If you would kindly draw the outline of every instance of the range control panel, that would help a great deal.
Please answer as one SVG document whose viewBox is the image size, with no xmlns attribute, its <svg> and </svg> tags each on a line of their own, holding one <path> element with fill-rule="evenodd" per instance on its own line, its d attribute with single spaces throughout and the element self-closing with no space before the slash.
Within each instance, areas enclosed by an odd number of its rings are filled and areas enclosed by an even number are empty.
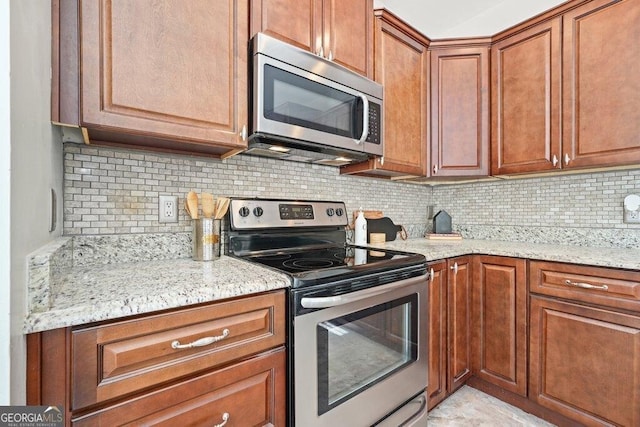
<svg viewBox="0 0 640 427">
<path fill-rule="evenodd" d="M 230 223 L 231 229 L 238 230 L 273 228 L 316 227 L 331 226 L 345 226 L 349 223 L 344 202 L 310 201 L 298 201 L 263 199 L 232 199 L 230 205 Z"/>
</svg>

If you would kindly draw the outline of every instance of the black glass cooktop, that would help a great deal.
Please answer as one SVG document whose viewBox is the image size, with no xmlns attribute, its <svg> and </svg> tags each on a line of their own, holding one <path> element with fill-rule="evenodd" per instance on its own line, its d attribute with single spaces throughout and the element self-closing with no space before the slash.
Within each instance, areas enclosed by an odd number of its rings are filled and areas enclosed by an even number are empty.
<svg viewBox="0 0 640 427">
<path fill-rule="evenodd" d="M 426 259 L 422 255 L 382 249 L 365 248 L 347 245 L 348 246 L 334 246 L 315 248 L 298 248 L 243 257 L 244 259 L 267 266 L 288 274 L 294 279 L 294 287 L 304 286 L 372 274 L 409 266 L 424 264 Z"/>
</svg>

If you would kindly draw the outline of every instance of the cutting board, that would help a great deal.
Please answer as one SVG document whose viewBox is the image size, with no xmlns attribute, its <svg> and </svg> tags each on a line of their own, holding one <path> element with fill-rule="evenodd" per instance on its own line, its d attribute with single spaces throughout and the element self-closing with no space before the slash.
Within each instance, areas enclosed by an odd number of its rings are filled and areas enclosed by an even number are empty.
<svg viewBox="0 0 640 427">
<path fill-rule="evenodd" d="M 384 216 L 383 212 L 378 210 L 363 210 L 363 212 L 365 219 L 376 219 L 383 218 Z M 353 213 L 353 222 L 355 222 L 359 212 L 359 210 L 354 210 Z"/>
<path fill-rule="evenodd" d="M 369 243 L 369 233 L 384 233 L 386 236 L 386 241 L 392 241 L 396 239 L 398 232 L 403 232 L 403 238 L 407 239 L 406 238 L 406 231 L 404 231 L 404 227 L 401 225 L 395 225 L 391 219 L 387 217 L 372 219 L 367 219 L 367 240 Z"/>
</svg>

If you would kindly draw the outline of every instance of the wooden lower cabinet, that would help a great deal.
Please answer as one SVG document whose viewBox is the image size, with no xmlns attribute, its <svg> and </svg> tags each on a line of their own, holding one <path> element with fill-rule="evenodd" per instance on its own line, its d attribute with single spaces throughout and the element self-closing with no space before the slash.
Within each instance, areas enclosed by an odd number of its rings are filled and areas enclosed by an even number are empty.
<svg viewBox="0 0 640 427">
<path fill-rule="evenodd" d="M 526 260 L 513 258 L 480 255 L 473 258 L 473 296 L 472 300 L 473 310 L 472 323 L 473 375 L 506 390 L 525 396 L 527 391 L 527 311 Z"/>
<path fill-rule="evenodd" d="M 470 345 L 471 321 L 471 256 L 463 256 L 445 261 L 441 261 L 430 265 L 431 280 L 429 286 L 429 347 L 428 408 L 431 409 L 464 384 L 471 375 L 471 349 Z"/>
<path fill-rule="evenodd" d="M 541 405 L 587 426 L 606 426 L 615 425 L 632 427 L 640 425 L 640 317 L 538 296 L 531 296 L 530 358 L 529 398 Z"/>
<path fill-rule="evenodd" d="M 429 360 L 428 383 L 428 409 L 431 409 L 447 397 L 447 319 L 446 315 L 447 311 L 447 264 L 446 260 L 430 264 L 430 278 L 428 295 L 429 319 L 428 356 Z"/>
<path fill-rule="evenodd" d="M 221 425 L 228 418 L 228 425 L 247 426 L 285 426 L 286 408 L 282 401 L 286 389 L 285 376 L 285 350 L 282 348 L 270 353 L 262 355 L 217 371 L 161 389 L 87 415 L 72 418 L 71 425 L 76 427 L 127 425 L 174 426 L 178 425 L 201 426 Z"/>
<path fill-rule="evenodd" d="M 286 420 L 285 291 L 277 291 L 263 294 L 85 327 L 65 328 L 28 335 L 28 390 L 27 403 L 31 405 L 61 405 L 65 407 L 67 424 L 75 426 L 114 425 L 221 425 L 228 416 L 228 425 L 257 426 L 268 425 L 285 426 Z"/>
</svg>

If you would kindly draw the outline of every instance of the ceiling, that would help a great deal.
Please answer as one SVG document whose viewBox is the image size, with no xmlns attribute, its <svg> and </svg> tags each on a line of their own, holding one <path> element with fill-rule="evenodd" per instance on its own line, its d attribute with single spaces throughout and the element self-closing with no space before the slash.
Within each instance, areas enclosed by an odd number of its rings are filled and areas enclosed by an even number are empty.
<svg viewBox="0 0 640 427">
<path fill-rule="evenodd" d="M 565 2 L 565 0 L 374 0 L 375 7 L 384 7 L 398 16 L 431 39 L 437 39 L 459 37 L 490 36 Z"/>
</svg>

